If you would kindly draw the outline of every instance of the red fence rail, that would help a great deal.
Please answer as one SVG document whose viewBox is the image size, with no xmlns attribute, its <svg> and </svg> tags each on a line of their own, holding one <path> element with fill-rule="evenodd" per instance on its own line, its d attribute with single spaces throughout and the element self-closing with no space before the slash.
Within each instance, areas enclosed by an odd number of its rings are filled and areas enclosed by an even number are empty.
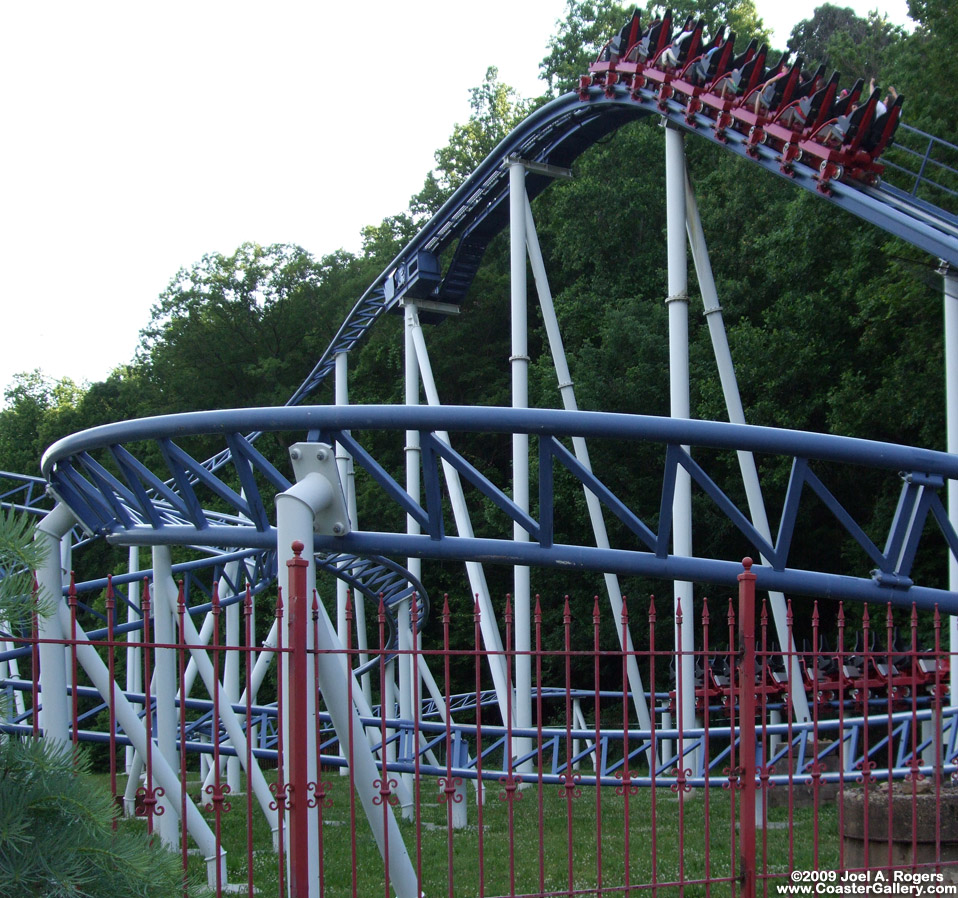
<svg viewBox="0 0 958 898">
<path fill-rule="evenodd" d="M 116 630 L 113 590 L 106 595 L 107 627 L 88 642 L 82 605 L 70 596 L 71 628 L 63 642 L 71 672 L 71 738 L 88 744 L 118 805 L 133 809 L 156 839 L 181 852 L 187 875 L 205 878 L 214 892 L 291 896 L 391 894 L 407 887 L 393 851 L 378 849 L 374 830 L 403 841 L 419 895 L 725 895 L 838 894 L 837 886 L 859 886 L 858 894 L 880 894 L 879 884 L 899 883 L 898 894 L 945 894 L 958 880 L 958 812 L 956 718 L 948 693 L 949 662 L 938 614 L 836 607 L 789 609 L 788 626 L 803 682 L 789 680 L 793 652 L 778 647 L 747 559 L 737 602 L 722 603 L 727 625 L 708 600 L 696 599 L 695 728 L 676 728 L 683 673 L 654 600 L 638 615 L 625 603 L 620 620 L 612 620 L 597 599 L 535 603 L 532 649 L 519 653 L 513 646 L 511 605 L 504 602 L 501 649 L 510 677 L 523 653 L 532 655 L 533 726 L 517 726 L 509 694 L 505 714 L 491 698 L 489 662 L 501 653 L 483 646 L 478 605 L 447 600 L 441 616 L 405 651 L 388 650 L 383 617 L 371 623 L 372 645 L 356 648 L 352 632 L 342 634 L 343 688 L 360 721 L 344 750 L 320 698 L 312 714 L 305 684 L 318 678 L 317 630 L 323 608 L 306 590 L 306 559 L 291 562 L 290 595 L 274 604 L 279 636 L 272 646 L 257 638 L 252 596 L 239 595 L 244 624 L 231 645 L 222 601 L 214 592 L 208 642 L 201 647 L 188 640 L 182 589 L 173 609 L 175 640 L 158 644 L 150 617 L 161 613 L 150 583 L 143 590 L 143 626 L 137 637 L 145 690 L 132 695 L 117 682 L 103 695 L 91 685 L 82 648 L 91 645 L 110 676 L 122 674 L 130 642 Z M 13 675 L 10 651 L 0 657 L 4 689 L 23 694 L 19 716 L 9 704 L 6 731 L 30 738 L 37 723 L 38 637 L 17 637 L 20 673 Z M 121 729 L 115 706 L 123 697 L 139 708 L 146 742 L 141 763 L 123 763 L 132 734 Z M 639 662 L 654 724 L 640 728 L 629 695 L 629 657 Z M 163 652 L 174 656 L 175 709 L 160 709 Z M 412 717 L 401 717 L 396 669 L 412 670 Z M 371 753 L 378 771 L 374 784 L 355 781 L 356 752 Z M 164 760 L 186 787 L 173 795 L 155 767 L 172 743 L 174 755 Z M 793 689 L 806 691 L 813 719 L 798 722 L 789 710 Z M 224 671 L 240 664 L 243 694 L 229 694 Z M 377 821 L 367 820 L 357 794 L 374 789 Z M 210 660 L 217 689 L 193 674 L 202 654 Z M 255 795 L 255 770 L 270 783 L 271 803 Z M 347 673 L 362 656 L 378 659 L 360 679 Z M 285 657 L 290 678 L 256 670 Z M 242 745 L 230 736 L 230 713 L 246 736 Z"/>
</svg>

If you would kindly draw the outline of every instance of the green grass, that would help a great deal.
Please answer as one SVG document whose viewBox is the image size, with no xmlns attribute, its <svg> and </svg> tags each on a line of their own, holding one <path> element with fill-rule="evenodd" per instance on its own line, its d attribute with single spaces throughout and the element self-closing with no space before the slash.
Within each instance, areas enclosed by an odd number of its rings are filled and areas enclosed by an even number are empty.
<svg viewBox="0 0 958 898">
<path fill-rule="evenodd" d="M 400 827 L 413 865 L 421 870 L 422 891 L 427 895 L 486 896 L 539 894 L 541 881 L 547 893 L 597 895 L 599 849 L 603 890 L 631 886 L 629 893 L 650 894 L 653 875 L 656 883 L 682 881 L 685 886 L 657 886 L 657 896 L 732 896 L 732 857 L 738 874 L 738 831 L 730 804 L 733 795 L 718 783 L 709 792 L 710 840 L 705 844 L 705 789 L 692 789 L 682 800 L 666 786 L 655 791 L 655 829 L 652 828 L 652 791 L 644 787 L 628 797 L 628 864 L 626 860 L 625 798 L 608 787 L 601 793 L 602 838 L 599 842 L 595 790 L 587 786 L 568 803 L 561 786 L 544 786 L 540 792 L 534 782 L 511 803 L 500 798 L 503 791 L 498 782 L 488 782 L 480 837 L 474 785 L 467 783 L 467 827 L 449 831 L 446 805 L 441 803 L 435 780 L 423 779 L 420 789 L 417 848 L 417 820 L 400 820 Z M 353 886 L 348 779 L 330 771 L 325 780 L 331 804 L 323 809 L 325 896 L 385 895 L 383 864 L 358 800 L 355 807 L 357 884 Z M 794 869 L 836 869 L 838 861 L 837 812 L 834 803 L 821 802 L 818 809 L 819 855 L 814 856 L 814 807 L 797 808 L 789 826 L 786 807 L 769 809 L 769 827 L 757 834 L 757 867 L 776 877 Z M 246 795 L 229 796 L 233 809 L 222 815 L 221 824 L 230 884 L 246 884 Z M 254 883 L 258 895 L 280 895 L 277 862 L 264 816 L 254 807 Z M 189 869 L 205 876 L 203 861 L 193 854 Z M 480 846 L 485 874 L 481 893 L 478 874 Z M 543 851 L 539 852 L 540 801 Z M 196 797 L 199 784 L 191 784 L 190 793 Z M 453 881 L 448 876 L 450 854 L 452 859 Z M 571 880 L 568 860 L 571 841 Z"/>
</svg>

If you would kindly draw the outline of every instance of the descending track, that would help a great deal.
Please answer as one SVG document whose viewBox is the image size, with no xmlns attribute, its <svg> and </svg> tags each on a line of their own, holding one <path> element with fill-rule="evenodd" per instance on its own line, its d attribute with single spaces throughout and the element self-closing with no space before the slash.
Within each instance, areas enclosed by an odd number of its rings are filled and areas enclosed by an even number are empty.
<svg viewBox="0 0 958 898">
<path fill-rule="evenodd" d="M 576 91 L 564 95 L 533 113 L 505 138 L 363 294 L 310 374 L 286 405 L 297 405 L 310 396 L 333 370 L 336 355 L 351 350 L 383 313 L 395 308 L 405 294 L 457 305 L 463 301 L 489 243 L 508 223 L 508 159 L 514 157 L 543 166 L 566 168 L 595 143 L 626 124 L 644 118 L 657 118 L 737 155 L 745 163 L 759 167 L 953 265 L 958 265 L 958 217 L 885 183 L 875 187 L 831 181 L 829 193 L 821 192 L 819 170 L 797 162 L 789 175 L 781 170 L 781 154 L 761 144 L 751 154 L 746 136 L 729 129 L 720 138 L 707 115 L 693 114 L 690 121 L 685 106 L 672 98 L 663 104 L 650 88 L 634 92 L 620 84 L 608 89 L 591 86 L 584 101 Z M 530 169 L 526 182 L 530 197 L 540 194 L 554 179 L 554 171 Z M 444 275 L 440 277 L 439 256 L 455 244 L 455 252 Z"/>
<path fill-rule="evenodd" d="M 396 308 L 406 297 L 454 306 L 463 301 L 489 243 L 509 222 L 509 160 L 521 159 L 526 167 L 525 189 L 530 198 L 543 191 L 557 174 L 598 141 L 624 125 L 643 118 L 658 119 L 668 126 L 708 141 L 739 157 L 743 164 L 760 167 L 951 264 L 958 266 L 958 217 L 883 182 L 871 187 L 860 181 L 843 182 L 799 161 L 783 159 L 782 153 L 731 127 L 722 127 L 695 102 L 653 79 L 625 83 L 609 75 L 607 71 L 583 80 L 579 90 L 557 98 L 532 114 L 510 133 L 365 291 L 312 371 L 286 405 L 303 404 L 333 371 L 337 357 L 350 351 L 386 312 Z M 174 478 L 148 471 L 122 444 L 136 438 L 138 427 L 133 422 L 108 436 L 112 460 L 121 472 L 121 483 L 85 452 L 97 432 L 52 448 L 44 462 L 44 472 L 56 492 L 92 532 L 110 536 L 115 542 L 146 542 L 144 527 L 164 541 L 189 542 L 212 546 L 237 529 L 224 545 L 239 546 L 253 528 L 264 536 L 270 529 L 267 510 L 258 503 L 257 476 L 271 489 L 284 490 L 291 484 L 254 447 L 256 434 L 231 433 L 222 452 L 200 464 L 170 440 L 161 440 L 161 451 Z M 229 513 L 205 511 L 195 496 L 195 486 L 211 489 L 214 499 L 230 507 Z M 214 472 L 230 463 L 243 489 L 242 495 L 220 481 Z M 171 418 L 173 429 L 191 426 Z M 451 253 L 443 272 L 440 256 Z M 260 545 L 260 537 L 243 545 Z"/>
<path fill-rule="evenodd" d="M 509 160 L 520 159 L 527 165 L 526 191 L 533 198 L 590 146 L 624 125 L 642 118 L 660 118 L 666 125 L 707 140 L 738 156 L 743 163 L 759 167 L 958 267 L 958 217 L 884 183 L 873 186 L 830 179 L 825 186 L 818 170 L 795 161 L 783 172 L 782 154 L 729 127 L 718 131 L 713 120 L 684 106 L 678 93 L 665 97 L 651 87 L 631 88 L 619 83 L 584 87 L 550 102 L 525 119 L 489 156 L 365 291 L 308 377 L 288 401 L 287 407 L 304 403 L 334 369 L 336 357 L 351 350 L 386 312 L 396 308 L 407 297 L 455 306 L 463 301 L 490 240 L 509 223 Z M 177 542 L 185 541 L 182 528 L 194 530 L 196 543 L 212 545 L 238 523 L 251 524 L 261 533 L 270 530 L 265 509 L 255 503 L 254 470 L 275 489 L 285 490 L 290 484 L 253 446 L 258 433 L 229 435 L 225 450 L 201 464 L 168 440 L 161 448 L 175 481 L 167 482 L 146 469 L 120 444 L 136 438 L 140 429 L 133 421 L 106 439 L 126 482 L 118 482 L 88 456 L 69 461 L 65 458 L 97 442 L 97 431 L 53 447 L 44 460 L 44 472 L 57 494 L 64 498 L 91 531 L 108 535 L 114 540 L 144 542 L 143 526 L 165 534 L 160 541 L 169 541 L 173 530 L 179 530 Z M 231 506 L 233 514 L 208 513 L 199 506 L 191 485 L 199 483 Z M 230 462 L 248 494 L 241 496 L 218 481 L 213 472 Z M 441 275 L 440 256 L 451 249 L 452 257 Z M 192 426 L 175 416 L 170 425 L 177 429 Z M 233 535 L 228 544 L 236 547 L 244 537 Z M 88 476 L 76 479 L 84 466 Z"/>
</svg>

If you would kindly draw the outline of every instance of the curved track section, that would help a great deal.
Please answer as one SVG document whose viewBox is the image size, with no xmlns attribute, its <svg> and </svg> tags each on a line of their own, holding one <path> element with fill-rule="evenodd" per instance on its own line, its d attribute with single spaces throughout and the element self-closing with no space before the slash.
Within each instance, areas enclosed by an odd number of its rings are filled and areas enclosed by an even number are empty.
<svg viewBox="0 0 958 898">
<path fill-rule="evenodd" d="M 741 566 L 725 560 L 669 554 L 673 499 L 678 471 L 683 468 L 716 508 L 769 563 L 755 568 L 759 588 L 802 594 L 940 608 L 950 614 L 958 610 L 958 598 L 949 591 L 920 585 L 913 580 L 913 566 L 935 523 L 947 550 L 958 559 L 958 537 L 941 500 L 947 481 L 958 480 L 958 458 L 951 454 L 836 436 L 712 422 L 583 412 L 492 408 L 310 407 L 184 414 L 104 426 L 61 440 L 44 455 L 43 470 L 55 491 L 89 528 L 123 544 L 195 544 L 200 538 L 216 545 L 272 549 L 277 541 L 256 483 L 271 479 L 276 468 L 254 469 L 245 454 L 220 477 L 207 471 L 195 487 L 187 474 L 203 467 L 172 442 L 169 435 L 218 434 L 232 447 L 246 430 L 310 432 L 341 444 L 381 489 L 381 496 L 420 523 L 421 535 L 354 530 L 343 536 L 315 535 L 316 552 L 425 557 L 572 568 L 734 585 Z M 686 447 L 786 456 L 792 463 L 775 541 L 763 538 L 734 499 L 734 483 L 723 484 Z M 519 509 L 509 497 L 507 486 L 454 451 L 441 433 L 529 434 L 539 439 L 539 519 Z M 563 445 L 568 437 L 618 441 L 624 451 L 634 451 L 637 443 L 657 445 L 661 448 L 661 500 L 653 509 L 630 508 Z M 630 537 L 619 547 L 601 548 L 560 543 L 554 528 L 553 479 L 559 469 L 571 474 L 626 526 Z M 859 575 L 828 573 L 791 567 L 793 537 L 808 503 L 822 504 L 863 553 Z M 898 505 L 881 549 L 825 481 L 848 482 L 860 466 L 877 469 L 900 488 Z M 502 537 L 480 538 L 449 535 L 444 522 L 440 468 L 448 464 L 501 511 L 504 528 Z M 420 431 L 425 503 L 416 502 L 359 439 L 363 430 Z M 150 498 L 127 472 L 126 482 L 110 474 L 105 463 L 120 457 L 135 461 L 130 445 L 155 440 L 179 466 L 170 470 L 185 490 L 173 507 Z M 530 542 L 515 542 L 511 535 L 514 522 L 529 534 Z M 202 510 L 225 501 L 233 507 L 213 515 Z M 247 485 L 242 497 L 226 484 L 237 480 Z M 138 461 L 124 466 L 125 472 L 146 470 Z"/>
<path fill-rule="evenodd" d="M 516 157 L 545 166 L 565 168 L 599 140 L 628 123 L 646 117 L 659 117 L 671 126 L 714 143 L 750 164 L 756 165 L 951 264 L 958 265 L 958 217 L 891 186 L 868 187 L 831 180 L 823 193 L 818 170 L 796 161 L 788 174 L 782 171 L 782 155 L 767 145 L 750 146 L 746 135 L 727 128 L 720 136 L 709 116 L 689 113 L 677 99 L 661 100 L 647 87 L 634 92 L 617 84 L 609 89 L 589 87 L 585 101 L 573 91 L 543 106 L 520 124 L 487 158 L 367 290 L 355 306 L 313 370 L 286 405 L 298 405 L 311 395 L 332 371 L 338 354 L 349 351 L 384 312 L 394 308 L 405 294 L 455 304 L 463 300 L 490 240 L 508 224 L 508 173 L 506 159 Z M 554 178 L 546 168 L 538 173 L 530 169 L 526 182 L 530 198 L 540 194 Z M 437 257 L 455 244 L 456 249 L 444 277 L 438 277 Z"/>
</svg>

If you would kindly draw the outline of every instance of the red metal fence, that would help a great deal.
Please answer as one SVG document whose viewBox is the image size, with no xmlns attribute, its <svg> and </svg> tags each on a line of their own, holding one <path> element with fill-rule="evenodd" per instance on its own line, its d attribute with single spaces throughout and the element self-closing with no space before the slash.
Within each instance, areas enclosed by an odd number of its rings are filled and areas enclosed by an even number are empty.
<svg viewBox="0 0 958 898">
<path fill-rule="evenodd" d="M 264 647 L 256 636 L 252 595 L 240 596 L 245 625 L 227 641 L 222 604 L 214 590 L 208 644 L 188 640 L 187 605 L 180 590 L 173 641 L 156 642 L 148 588 L 143 589 L 142 624 L 132 639 L 119 631 L 112 591 L 104 597 L 105 628 L 88 641 L 74 591 L 70 591 L 71 630 L 65 642 L 71 676 L 72 739 L 87 742 L 117 803 L 182 854 L 184 871 L 208 880 L 215 893 L 310 896 L 397 894 L 505 896 L 602 895 L 948 894 L 958 879 L 958 815 L 956 719 L 949 700 L 949 660 L 939 615 L 889 608 L 788 607 L 789 649 L 778 646 L 746 559 L 737 602 L 696 600 L 696 615 L 695 727 L 680 729 L 683 666 L 672 645 L 673 610 L 626 602 L 620 620 L 611 620 L 597 600 L 535 603 L 532 656 L 534 725 L 522 728 L 494 702 L 485 648 L 478 605 L 450 602 L 409 650 L 390 649 L 385 616 L 372 621 L 373 647 L 356 648 L 347 633 L 341 687 L 356 716 L 337 734 L 322 698 L 313 714 L 305 684 L 319 676 L 318 630 L 323 612 L 315 595 L 306 596 L 305 559 L 293 559 L 290 596 L 275 603 L 278 640 Z M 36 732 L 38 638 L 20 639 L 19 678 L 2 659 L 5 688 L 23 694 L 8 731 Z M 94 689 L 91 665 L 101 664 L 115 681 L 133 644 L 139 649 L 144 691 Z M 123 752 L 134 738 L 117 723 L 116 707 L 125 699 L 138 708 L 146 739 L 132 764 Z M 640 728 L 629 692 L 629 658 L 639 663 L 653 726 Z M 240 665 L 241 695 L 203 686 L 201 654 L 221 685 L 228 665 Z M 501 617 L 502 654 L 511 681 L 517 661 L 509 599 Z M 172 708 L 162 709 L 157 670 L 175 657 L 175 695 Z M 410 716 L 394 691 L 395 669 L 405 663 L 413 673 Z M 161 754 L 187 787 L 174 794 L 157 782 Z M 254 700 L 257 663 L 271 658 L 289 674 L 267 673 Z M 797 721 L 790 709 L 797 689 L 808 697 L 811 720 Z M 356 782 L 361 751 L 374 760 L 375 782 Z M 254 773 L 270 782 L 271 809 L 255 794 Z M 346 674 L 361 662 L 367 662 L 360 677 Z M 795 659 L 803 680 L 788 676 Z M 373 813 L 362 803 L 371 792 Z"/>
</svg>

